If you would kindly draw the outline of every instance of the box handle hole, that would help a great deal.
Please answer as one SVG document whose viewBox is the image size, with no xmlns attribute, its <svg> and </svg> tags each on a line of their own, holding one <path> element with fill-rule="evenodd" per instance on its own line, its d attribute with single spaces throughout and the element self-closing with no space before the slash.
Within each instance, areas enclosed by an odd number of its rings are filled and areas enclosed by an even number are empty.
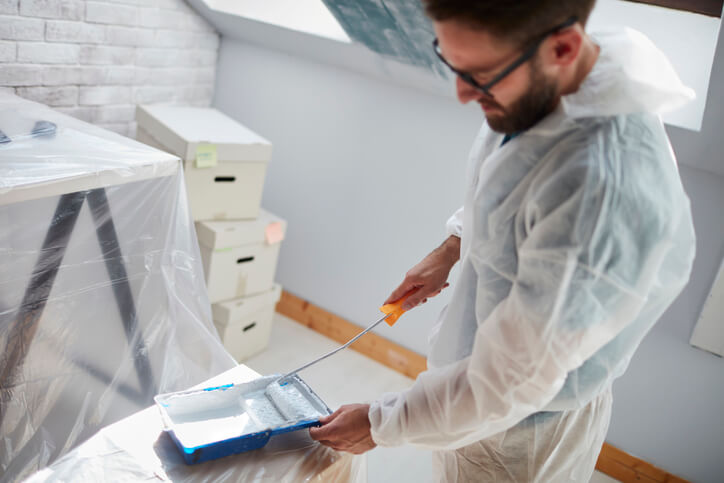
<svg viewBox="0 0 724 483">
<path fill-rule="evenodd" d="M 234 182 L 236 178 L 234 177 L 236 176 L 218 176 L 214 178 L 215 182 Z"/>
<path fill-rule="evenodd" d="M 237 264 L 239 264 L 253 261 L 254 260 L 254 256 L 249 256 L 251 257 L 245 257 L 237 259 Z"/>
<path fill-rule="evenodd" d="M 256 326 L 256 322 L 254 322 L 248 325 L 243 328 L 243 332 L 250 330 Z"/>
</svg>

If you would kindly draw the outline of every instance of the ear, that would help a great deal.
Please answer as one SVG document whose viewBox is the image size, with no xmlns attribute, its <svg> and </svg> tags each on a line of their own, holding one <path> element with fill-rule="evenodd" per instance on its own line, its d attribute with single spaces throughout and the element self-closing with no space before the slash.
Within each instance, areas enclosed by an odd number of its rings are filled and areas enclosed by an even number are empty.
<svg viewBox="0 0 724 483">
<path fill-rule="evenodd" d="M 546 41 L 544 52 L 547 63 L 561 67 L 567 66 L 574 62 L 579 56 L 583 42 L 584 37 L 584 33 L 580 25 L 576 24 L 550 36 Z"/>
</svg>

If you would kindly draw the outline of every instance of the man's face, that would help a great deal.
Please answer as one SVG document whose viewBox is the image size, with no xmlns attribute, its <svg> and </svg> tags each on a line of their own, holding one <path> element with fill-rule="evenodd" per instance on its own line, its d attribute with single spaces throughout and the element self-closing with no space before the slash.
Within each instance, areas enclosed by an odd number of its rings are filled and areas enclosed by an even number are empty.
<svg viewBox="0 0 724 483">
<path fill-rule="evenodd" d="M 474 101 L 480 105 L 484 112 L 489 125 L 495 131 L 508 134 L 524 131 L 534 125 L 554 109 L 558 101 L 558 86 L 556 80 L 546 75 L 540 59 L 537 54 L 530 60 L 521 65 L 490 89 L 491 97 L 468 84 L 458 77 L 456 81 L 458 99 L 463 103 Z M 456 69 L 472 74 L 477 82 L 484 85 L 511 64 L 522 52 L 521 47 L 495 37 L 484 31 L 474 29 L 457 21 L 435 22 L 435 29 L 443 56 Z"/>
</svg>

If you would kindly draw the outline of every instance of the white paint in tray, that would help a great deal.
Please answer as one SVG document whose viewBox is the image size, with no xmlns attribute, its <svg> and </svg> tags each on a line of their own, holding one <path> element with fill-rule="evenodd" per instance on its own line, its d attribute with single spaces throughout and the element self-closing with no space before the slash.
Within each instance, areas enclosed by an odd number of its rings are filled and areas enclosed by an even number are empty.
<svg viewBox="0 0 724 483">
<path fill-rule="evenodd" d="M 248 383 L 206 390 L 187 391 L 156 396 L 156 401 L 161 410 L 166 428 L 172 430 L 185 448 L 194 448 L 266 430 L 290 426 L 299 421 L 317 419 L 328 414 L 328 410 L 322 401 L 315 395 L 299 380 L 295 379 L 281 387 L 275 382 L 279 376 L 274 375 L 259 378 Z"/>
</svg>

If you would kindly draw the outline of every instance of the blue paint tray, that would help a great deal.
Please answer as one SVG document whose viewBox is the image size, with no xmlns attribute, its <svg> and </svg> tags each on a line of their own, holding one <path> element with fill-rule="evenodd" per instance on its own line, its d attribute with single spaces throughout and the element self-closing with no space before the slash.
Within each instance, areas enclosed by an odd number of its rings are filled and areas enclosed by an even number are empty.
<svg viewBox="0 0 724 483">
<path fill-rule="evenodd" d="M 195 464 L 233 454 L 259 449 L 275 436 L 319 425 L 319 419 L 332 413 L 325 403 L 297 376 L 288 379 L 271 398 L 264 389 L 279 376 L 267 376 L 242 384 L 231 384 L 222 386 L 157 395 L 154 399 L 161 413 L 165 429 L 177 446 L 187 464 Z"/>
</svg>

